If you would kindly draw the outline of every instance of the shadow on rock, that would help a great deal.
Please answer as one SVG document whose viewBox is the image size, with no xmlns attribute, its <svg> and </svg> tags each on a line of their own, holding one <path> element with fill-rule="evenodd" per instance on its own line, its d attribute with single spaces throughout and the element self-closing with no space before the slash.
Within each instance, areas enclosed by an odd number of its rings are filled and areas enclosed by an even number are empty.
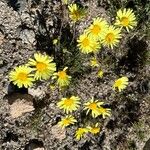
<svg viewBox="0 0 150 150">
<path fill-rule="evenodd" d="M 44 146 L 43 142 L 37 139 L 33 139 L 31 140 L 30 140 L 28 144 L 25 145 L 25 149 L 23 150 L 32 150 L 36 149 L 40 150 L 44 150 Z"/>
<path fill-rule="evenodd" d="M 136 37 L 133 38 L 133 39 L 128 42 L 128 45 L 129 49 L 127 55 L 123 57 L 119 60 L 118 66 L 116 66 L 117 69 L 115 70 L 119 73 L 123 67 L 126 71 L 127 71 L 136 73 L 143 64 L 145 60 L 147 49 L 147 45 L 146 41 L 142 40 L 140 40 Z"/>
</svg>

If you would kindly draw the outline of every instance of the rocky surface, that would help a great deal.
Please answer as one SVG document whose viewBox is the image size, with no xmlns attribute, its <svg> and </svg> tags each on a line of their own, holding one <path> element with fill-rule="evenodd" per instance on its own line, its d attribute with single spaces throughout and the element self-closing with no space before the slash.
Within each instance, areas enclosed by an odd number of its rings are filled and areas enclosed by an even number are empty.
<svg viewBox="0 0 150 150">
<path fill-rule="evenodd" d="M 65 93 L 57 88 L 53 90 L 49 88 L 50 81 L 38 83 L 29 89 L 18 89 L 10 83 L 8 75 L 11 69 L 18 65 L 26 63 L 29 58 L 38 50 L 51 55 L 54 49 L 58 52 L 52 44 L 52 40 L 59 36 L 60 27 L 63 26 L 62 33 L 64 39 L 72 35 L 73 29 L 67 29 L 73 26 L 69 23 L 69 19 L 66 15 L 61 22 L 64 13 L 67 13 L 62 9 L 61 1 L 33 0 L 0 0 L 0 87 L 0 150 L 126 150 L 130 149 L 139 150 L 149 150 L 150 126 L 150 103 L 149 90 L 150 86 L 149 79 L 149 73 L 150 69 L 148 65 L 143 62 L 145 58 L 144 54 L 150 47 L 150 40 L 139 37 L 136 31 L 134 37 L 127 36 L 123 40 L 118 52 L 111 52 L 107 49 L 100 54 L 100 58 L 107 61 L 101 65 L 105 71 L 104 78 L 100 79 L 96 79 L 96 70 L 92 70 L 87 67 L 87 58 L 85 58 L 81 68 L 76 71 L 72 65 L 71 70 L 76 79 Z M 111 117 L 104 120 L 100 118 L 96 121 L 101 122 L 101 132 L 96 136 L 88 136 L 80 141 L 76 141 L 74 137 L 74 133 L 77 127 L 73 126 L 65 130 L 60 129 L 57 125 L 58 122 L 64 114 L 57 108 L 56 104 L 61 97 L 72 94 L 78 95 L 82 98 L 82 103 L 93 96 L 94 97 L 102 100 L 106 103 L 106 107 L 110 107 L 112 111 Z M 84 30 L 95 16 L 101 15 L 111 22 L 112 20 L 107 12 L 111 6 L 107 1 L 90 1 L 81 0 L 81 4 L 88 9 L 90 15 L 83 21 L 76 25 L 76 35 Z M 113 81 L 120 75 L 126 74 L 130 81 L 129 86 L 122 94 L 115 93 L 112 89 Z M 84 125 L 84 119 L 85 115 L 80 108 L 75 114 L 78 119 L 78 124 Z M 61 57 L 55 54 L 55 60 L 59 68 L 62 62 Z"/>
</svg>

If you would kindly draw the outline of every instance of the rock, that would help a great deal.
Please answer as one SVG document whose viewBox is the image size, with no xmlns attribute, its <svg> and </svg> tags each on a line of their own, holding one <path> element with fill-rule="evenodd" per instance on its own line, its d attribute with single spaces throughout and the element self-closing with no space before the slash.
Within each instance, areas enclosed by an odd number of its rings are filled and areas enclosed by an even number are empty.
<svg viewBox="0 0 150 150">
<path fill-rule="evenodd" d="M 0 46 L 4 41 L 4 36 L 5 38 L 4 33 L 3 35 L 0 31 Z"/>
<path fill-rule="evenodd" d="M 44 148 L 35 148 L 37 149 L 33 149 L 36 150 L 44 150 Z"/>
<path fill-rule="evenodd" d="M 35 45 L 36 44 L 35 39 L 35 35 L 34 31 L 26 29 L 25 29 L 21 31 L 20 34 L 20 38 L 21 38 L 23 43 L 28 44 L 29 44 Z"/>
<path fill-rule="evenodd" d="M 44 97 L 45 97 L 46 93 L 45 92 L 42 88 L 39 87 L 35 89 L 33 88 L 29 88 L 28 91 L 29 94 L 36 98 L 41 99 Z"/>
<path fill-rule="evenodd" d="M 12 118 L 17 118 L 25 114 L 25 113 L 34 111 L 33 101 L 33 97 L 32 96 L 28 94 L 14 93 L 10 95 L 8 95 L 4 98 L 7 99 L 9 104 L 10 110 L 10 114 Z"/>
<path fill-rule="evenodd" d="M 21 21 L 18 13 L 11 8 L 11 10 L 8 6 L 7 3 L 5 3 L 1 1 L 0 2 L 0 15 L 1 13 L 0 18 L 0 25 L 4 27 L 2 28 L 5 28 L 5 34 L 9 34 L 7 36 L 7 38 L 14 38 L 16 35 L 16 29 L 21 23 Z"/>
<path fill-rule="evenodd" d="M 23 99 L 24 100 L 19 100 L 15 101 L 11 106 L 10 104 L 10 113 L 12 118 L 17 118 L 28 112 L 34 111 L 33 103 L 31 102 L 29 102 Z"/>
<path fill-rule="evenodd" d="M 53 137 L 61 141 L 66 138 L 66 131 L 67 130 L 63 129 L 57 125 L 54 125 L 51 129 L 52 135 Z"/>
<path fill-rule="evenodd" d="M 43 142 L 37 139 L 34 139 L 30 140 L 28 144 L 25 146 L 25 150 L 45 150 L 44 145 L 43 147 Z"/>
<path fill-rule="evenodd" d="M 144 150 L 150 150 L 150 138 L 146 143 L 143 149 Z"/>
</svg>

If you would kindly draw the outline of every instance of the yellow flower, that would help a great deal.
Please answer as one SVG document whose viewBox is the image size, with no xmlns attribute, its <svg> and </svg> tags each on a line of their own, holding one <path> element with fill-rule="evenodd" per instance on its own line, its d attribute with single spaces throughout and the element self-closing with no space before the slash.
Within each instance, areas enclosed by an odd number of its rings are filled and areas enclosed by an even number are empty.
<svg viewBox="0 0 150 150">
<path fill-rule="evenodd" d="M 96 123 L 93 127 L 89 126 L 86 128 L 88 129 L 90 133 L 94 134 L 98 134 L 100 132 L 100 128 L 98 123 Z"/>
<path fill-rule="evenodd" d="M 24 86 L 26 88 L 30 87 L 30 85 L 31 87 L 33 83 L 32 82 L 34 81 L 33 77 L 34 75 L 29 73 L 33 72 L 32 71 L 32 70 L 31 68 L 24 65 L 21 66 L 17 67 L 14 67 L 16 68 L 12 71 L 11 71 L 9 76 L 10 80 L 11 81 L 12 81 L 14 85 L 16 85 L 20 88 L 22 88 Z"/>
<path fill-rule="evenodd" d="M 136 18 L 134 14 L 132 9 L 128 9 L 124 8 L 123 10 L 119 9 L 121 10 L 118 10 L 116 20 L 115 25 L 122 27 L 120 28 L 125 27 L 128 32 L 129 32 L 129 29 L 133 29 L 133 26 L 134 28 L 137 24 Z"/>
<path fill-rule="evenodd" d="M 69 112 L 73 112 L 73 111 L 77 110 L 80 104 L 79 100 L 80 102 L 80 98 L 78 97 L 72 96 L 69 98 L 62 98 L 60 102 L 57 103 L 57 106 L 61 109 L 63 109 L 68 115 Z"/>
<path fill-rule="evenodd" d="M 99 108 L 99 112 L 102 116 L 104 120 L 106 117 L 106 116 L 110 116 L 111 114 L 110 110 L 111 111 L 112 110 L 108 108 L 104 108 L 100 106 Z"/>
<path fill-rule="evenodd" d="M 90 60 L 90 66 L 93 67 L 99 67 L 99 63 L 97 59 L 94 57 Z"/>
<path fill-rule="evenodd" d="M 97 53 L 100 51 L 101 47 L 101 45 L 99 41 L 93 40 L 92 45 L 92 52 L 96 54 Z"/>
<path fill-rule="evenodd" d="M 62 0 L 62 3 L 67 5 L 68 4 L 68 0 Z"/>
<path fill-rule="evenodd" d="M 78 7 L 77 4 L 72 4 L 68 6 L 69 11 L 69 15 L 71 19 L 71 20 L 75 22 L 81 20 L 85 15 L 85 10 L 81 8 Z"/>
<path fill-rule="evenodd" d="M 58 71 L 58 72 L 53 74 L 53 76 L 54 74 L 53 79 L 55 78 L 59 78 L 57 80 L 57 84 L 61 87 L 68 86 L 70 84 L 71 76 L 67 75 L 66 70 L 67 72 L 68 67 L 65 67 L 62 71 Z"/>
<path fill-rule="evenodd" d="M 75 136 L 77 140 L 80 140 L 87 132 L 88 134 L 88 129 L 86 128 L 78 128 L 76 131 L 76 132 Z"/>
<path fill-rule="evenodd" d="M 88 102 L 83 105 L 85 106 L 84 110 L 87 110 L 86 114 L 90 113 L 88 112 L 91 111 L 93 119 L 94 118 L 95 118 L 100 115 L 101 115 L 99 111 L 99 107 L 105 102 L 99 102 L 98 100 L 94 100 L 93 96 L 92 99 Z"/>
<path fill-rule="evenodd" d="M 109 29 L 105 31 L 102 36 L 102 44 L 105 46 L 107 46 L 111 48 L 112 50 L 114 45 L 115 47 L 119 42 L 120 37 L 121 39 L 120 29 L 113 27 L 115 26 L 111 26 L 108 28 Z"/>
<path fill-rule="evenodd" d="M 58 39 L 54 39 L 53 41 L 53 45 L 56 45 L 58 43 Z"/>
<path fill-rule="evenodd" d="M 118 79 L 117 79 L 114 84 L 113 87 L 114 89 L 118 88 L 119 92 L 120 92 L 127 87 L 128 83 L 128 78 L 126 77 L 122 77 Z"/>
<path fill-rule="evenodd" d="M 90 26 L 86 31 L 89 35 L 89 36 L 93 36 L 91 37 L 97 39 L 101 38 L 102 33 L 106 30 L 107 30 L 108 26 L 108 23 L 104 20 L 103 19 L 98 17 L 99 18 L 95 18 L 94 17 L 93 22 Z"/>
<path fill-rule="evenodd" d="M 44 55 L 40 53 L 35 53 L 34 55 L 34 59 L 29 59 L 28 65 L 31 66 L 33 66 L 32 70 L 36 71 L 35 74 L 34 78 L 37 80 L 39 79 L 40 80 L 45 79 L 45 80 L 50 78 L 54 72 L 55 70 L 56 72 L 56 65 L 57 64 L 53 63 L 52 64 L 53 58 L 48 56 L 49 55 Z"/>
<path fill-rule="evenodd" d="M 82 53 L 89 54 L 87 53 L 93 52 L 91 51 L 96 48 L 94 47 L 95 45 L 94 44 L 95 40 L 91 38 L 85 33 L 81 34 L 83 35 L 80 35 L 79 39 L 77 40 L 78 44 L 77 46 L 78 46 Z"/>
<path fill-rule="evenodd" d="M 98 77 L 101 78 L 103 77 L 104 72 L 101 70 L 99 70 L 98 73 Z"/>
<path fill-rule="evenodd" d="M 78 121 L 71 115 L 67 115 L 66 117 L 61 119 L 62 120 L 58 122 L 58 125 L 63 128 L 75 123 L 76 122 Z"/>
</svg>

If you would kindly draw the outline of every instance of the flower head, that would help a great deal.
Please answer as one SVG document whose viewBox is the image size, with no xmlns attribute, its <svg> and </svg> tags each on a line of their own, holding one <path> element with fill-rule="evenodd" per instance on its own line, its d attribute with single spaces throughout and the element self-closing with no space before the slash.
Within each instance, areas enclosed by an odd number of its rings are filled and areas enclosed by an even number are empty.
<svg viewBox="0 0 150 150">
<path fill-rule="evenodd" d="M 33 83 L 32 82 L 34 81 L 33 76 L 35 75 L 31 74 L 32 70 L 31 68 L 24 65 L 17 67 L 12 71 L 11 71 L 9 75 L 10 81 L 12 81 L 14 85 L 16 85 L 20 88 L 22 88 L 24 86 L 26 88 L 30 87 L 30 85 L 31 87 Z"/>
<path fill-rule="evenodd" d="M 122 27 L 125 27 L 128 32 L 129 32 L 129 29 L 131 29 L 137 25 L 136 17 L 135 16 L 132 9 L 128 9 L 124 8 L 123 10 L 119 9 L 121 10 L 118 10 L 116 20 L 115 25 Z"/>
<path fill-rule="evenodd" d="M 120 37 L 121 39 L 120 29 L 113 27 L 115 26 L 111 26 L 108 28 L 109 29 L 105 31 L 102 36 L 102 44 L 105 46 L 107 46 L 111 48 L 112 50 L 113 48 L 113 47 L 117 45 L 119 42 Z"/>
<path fill-rule="evenodd" d="M 67 75 L 66 70 L 67 72 L 68 67 L 65 67 L 62 71 L 58 71 L 58 72 L 53 74 L 53 76 L 54 74 L 53 79 L 56 78 L 57 78 L 57 84 L 61 87 L 68 86 L 70 84 L 71 76 Z"/>
<path fill-rule="evenodd" d="M 89 132 L 93 134 L 98 134 L 100 132 L 100 128 L 98 123 L 95 124 L 95 125 L 91 127 L 92 126 L 88 126 L 87 129 L 89 129 Z"/>
<path fill-rule="evenodd" d="M 103 77 L 104 72 L 101 70 L 99 70 L 98 73 L 98 77 L 101 78 Z"/>
<path fill-rule="evenodd" d="M 91 51 L 95 54 L 99 52 L 101 48 L 101 45 L 99 41 L 93 39 L 92 46 L 92 47 Z"/>
<path fill-rule="evenodd" d="M 94 57 L 90 60 L 90 66 L 93 67 L 99 67 L 99 63 L 97 59 Z"/>
<path fill-rule="evenodd" d="M 60 102 L 57 103 L 57 104 L 59 108 L 64 110 L 67 114 L 70 112 L 72 112 L 78 109 L 80 102 L 79 103 L 80 98 L 78 97 L 72 96 L 69 98 L 62 98 Z"/>
<path fill-rule="evenodd" d="M 82 33 L 84 34 L 80 35 L 79 39 L 77 40 L 79 49 L 80 49 L 82 53 L 88 54 L 88 53 L 92 52 L 92 50 L 96 47 L 93 47 L 97 45 L 94 45 L 95 40 L 87 35 L 86 33 Z"/>
<path fill-rule="evenodd" d="M 53 41 L 53 45 L 57 45 L 58 41 L 58 39 L 53 39 L 52 43 Z"/>
<path fill-rule="evenodd" d="M 75 123 L 76 122 L 78 121 L 71 115 L 67 115 L 66 117 L 61 119 L 62 120 L 58 122 L 58 125 L 62 127 L 63 128 Z"/>
<path fill-rule="evenodd" d="M 77 140 L 80 140 L 87 132 L 88 134 L 88 129 L 86 128 L 78 128 L 76 131 L 76 132 L 75 136 Z"/>
<path fill-rule="evenodd" d="M 94 18 L 93 21 L 93 22 L 87 30 L 86 30 L 90 37 L 91 35 L 92 37 L 93 38 L 97 39 L 101 38 L 102 33 L 106 30 L 107 30 L 108 26 L 108 23 L 104 20 L 102 18 L 96 17 L 98 18 Z"/>
<path fill-rule="evenodd" d="M 111 111 L 110 113 L 111 109 L 107 108 L 99 107 L 99 112 L 102 116 L 104 120 L 106 117 L 106 116 L 110 116 L 111 115 Z"/>
<path fill-rule="evenodd" d="M 78 7 L 77 4 L 72 4 L 68 6 L 69 11 L 69 15 L 71 19 L 71 20 L 75 22 L 81 20 L 85 15 L 85 10 L 81 8 Z"/>
<path fill-rule="evenodd" d="M 53 58 L 48 56 L 49 55 L 44 55 L 40 53 L 35 53 L 34 55 L 34 59 L 29 59 L 28 65 L 33 67 L 32 70 L 36 71 L 35 74 L 34 78 L 37 80 L 45 79 L 45 80 L 50 78 L 54 72 L 55 70 L 56 72 L 56 65 L 57 64 L 53 63 L 52 64 Z"/>
<path fill-rule="evenodd" d="M 113 86 L 114 89 L 118 88 L 119 92 L 120 92 L 127 87 L 128 83 L 128 78 L 126 77 L 122 77 L 116 80 L 115 81 L 114 85 Z"/>
<path fill-rule="evenodd" d="M 101 115 L 99 111 L 99 107 L 105 102 L 99 102 L 98 100 L 94 100 L 93 96 L 92 99 L 88 102 L 83 105 L 85 106 L 84 110 L 87 110 L 86 114 L 90 113 L 88 112 L 91 111 L 93 119 L 94 118 L 95 118 L 100 115 Z"/>
</svg>

